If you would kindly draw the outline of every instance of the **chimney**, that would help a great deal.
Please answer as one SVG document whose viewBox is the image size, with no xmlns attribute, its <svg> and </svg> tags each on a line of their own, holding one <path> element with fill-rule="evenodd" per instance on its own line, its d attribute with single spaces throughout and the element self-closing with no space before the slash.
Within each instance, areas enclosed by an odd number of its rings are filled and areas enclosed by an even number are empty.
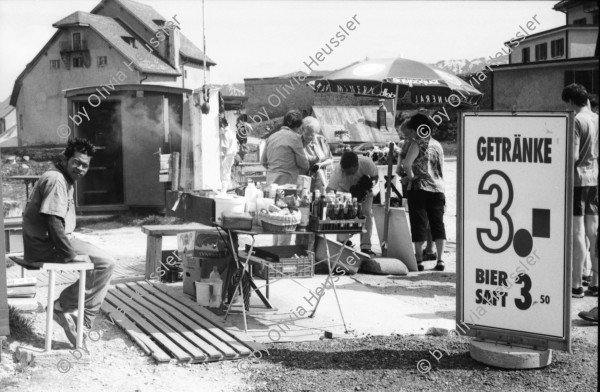
<svg viewBox="0 0 600 392">
<path fill-rule="evenodd" d="M 167 49 L 168 60 L 170 64 L 178 71 L 180 71 L 180 54 L 179 56 L 180 48 L 180 32 L 178 26 L 174 26 L 169 29 L 165 29 L 165 35 L 168 34 L 167 39 L 168 40 Z"/>
</svg>

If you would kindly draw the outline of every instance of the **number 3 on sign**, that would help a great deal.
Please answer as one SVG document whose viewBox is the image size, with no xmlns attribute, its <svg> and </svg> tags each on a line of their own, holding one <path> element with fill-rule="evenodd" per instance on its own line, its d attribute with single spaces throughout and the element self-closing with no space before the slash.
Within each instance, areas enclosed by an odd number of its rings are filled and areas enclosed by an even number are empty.
<svg viewBox="0 0 600 392">
<path fill-rule="evenodd" d="M 512 184 L 509 178 L 504 172 L 497 170 L 490 170 L 484 174 L 479 184 L 478 190 L 478 194 L 491 195 L 495 190 L 497 198 L 495 202 L 490 205 L 490 221 L 495 224 L 496 234 L 492 234 L 493 230 L 488 228 L 477 228 L 477 240 L 482 249 L 489 253 L 500 253 L 506 250 L 510 245 L 513 239 L 514 229 L 511 217 L 508 212 L 513 200 L 513 189 Z"/>
</svg>

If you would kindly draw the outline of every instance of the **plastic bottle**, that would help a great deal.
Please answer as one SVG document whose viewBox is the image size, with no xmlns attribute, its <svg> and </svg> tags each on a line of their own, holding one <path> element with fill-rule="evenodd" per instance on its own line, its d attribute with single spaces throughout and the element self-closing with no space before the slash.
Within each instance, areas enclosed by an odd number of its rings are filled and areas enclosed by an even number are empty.
<svg viewBox="0 0 600 392">
<path fill-rule="evenodd" d="M 221 277 L 219 272 L 217 266 L 213 266 L 213 269 L 210 274 L 209 277 L 210 280 L 221 281 Z"/>
<path fill-rule="evenodd" d="M 211 280 L 210 287 L 209 296 L 210 294 L 209 301 L 209 308 L 216 308 L 220 307 L 222 300 L 221 289 L 222 291 L 222 280 L 219 272 L 217 266 L 213 266 L 213 269 L 209 276 L 210 282 Z"/>
<path fill-rule="evenodd" d="M 366 218 L 365 217 L 362 211 L 362 203 L 358 203 L 357 201 L 357 208 L 356 210 L 357 218 L 362 219 Z"/>
<path fill-rule="evenodd" d="M 312 215 L 317 217 L 318 219 L 321 210 L 320 207 L 320 192 L 317 188 L 314 193 L 314 199 L 311 206 L 311 211 Z"/>
<path fill-rule="evenodd" d="M 256 211 L 256 201 L 258 194 L 258 190 L 254 184 L 253 180 L 248 180 L 248 184 L 245 190 L 244 195 L 246 199 L 246 211 L 252 213 Z"/>
</svg>

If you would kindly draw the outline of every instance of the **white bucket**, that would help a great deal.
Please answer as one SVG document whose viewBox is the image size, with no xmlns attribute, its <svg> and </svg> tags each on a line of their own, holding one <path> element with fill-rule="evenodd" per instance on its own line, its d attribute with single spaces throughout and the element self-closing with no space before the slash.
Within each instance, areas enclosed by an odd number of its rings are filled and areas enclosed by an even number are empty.
<svg viewBox="0 0 600 392">
<path fill-rule="evenodd" d="M 196 281 L 195 283 L 196 293 L 196 302 L 201 305 L 204 306 L 208 307 L 210 303 L 210 283 L 208 283 Z"/>
<path fill-rule="evenodd" d="M 246 199 L 245 197 L 230 195 L 218 195 L 214 197 L 215 201 L 215 221 L 220 224 L 222 221 L 222 212 L 231 212 L 244 213 L 246 203 Z"/>
<path fill-rule="evenodd" d="M 195 282 L 196 292 L 196 302 L 201 305 L 207 307 L 214 308 L 218 308 L 221 306 L 222 298 L 222 280 L 215 280 L 203 279 L 203 280 Z"/>
</svg>

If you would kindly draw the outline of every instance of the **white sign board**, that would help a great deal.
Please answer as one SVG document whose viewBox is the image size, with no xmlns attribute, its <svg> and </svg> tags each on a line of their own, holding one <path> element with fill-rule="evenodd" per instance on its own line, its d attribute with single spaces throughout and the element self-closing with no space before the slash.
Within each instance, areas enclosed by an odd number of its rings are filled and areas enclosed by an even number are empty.
<svg viewBox="0 0 600 392">
<path fill-rule="evenodd" d="M 480 113 L 462 113 L 459 168 L 459 238 L 457 319 L 460 330 L 472 330 L 467 334 L 515 343 L 568 350 L 570 343 L 570 260 L 571 256 L 572 176 L 573 171 L 570 117 L 567 113 Z"/>
</svg>

